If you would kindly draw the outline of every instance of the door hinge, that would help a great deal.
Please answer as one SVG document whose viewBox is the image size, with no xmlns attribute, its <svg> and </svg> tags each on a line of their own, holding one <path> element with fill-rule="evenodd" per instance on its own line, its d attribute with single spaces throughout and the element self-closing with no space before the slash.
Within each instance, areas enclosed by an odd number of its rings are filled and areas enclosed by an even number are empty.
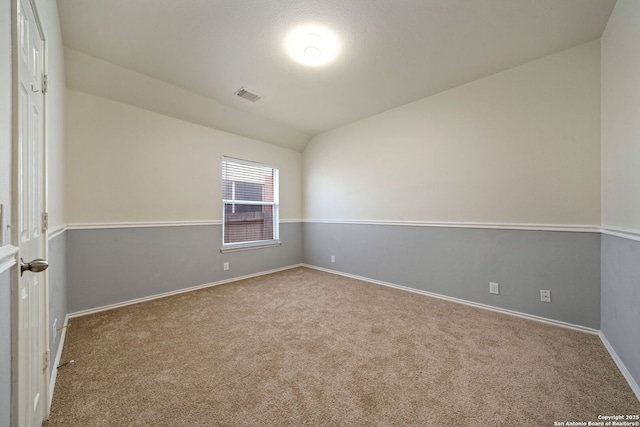
<svg viewBox="0 0 640 427">
<path fill-rule="evenodd" d="M 49 213 L 45 212 L 43 213 L 42 214 L 42 232 L 46 232 L 48 230 L 49 226 L 49 221 L 48 214 Z"/>
<path fill-rule="evenodd" d="M 49 368 L 50 360 L 50 350 L 46 350 L 44 353 L 43 358 L 43 370 L 45 370 Z"/>
<path fill-rule="evenodd" d="M 42 91 L 43 93 L 47 93 L 48 91 L 48 74 L 43 74 L 42 77 Z"/>
</svg>

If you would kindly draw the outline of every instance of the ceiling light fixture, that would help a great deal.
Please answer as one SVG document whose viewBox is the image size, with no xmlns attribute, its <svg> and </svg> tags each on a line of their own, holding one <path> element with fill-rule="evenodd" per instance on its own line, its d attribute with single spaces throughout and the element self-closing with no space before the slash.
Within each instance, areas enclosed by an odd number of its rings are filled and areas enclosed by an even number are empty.
<svg viewBox="0 0 640 427">
<path fill-rule="evenodd" d="M 299 28 L 291 33 L 287 39 L 286 45 L 288 53 L 297 61 L 305 65 L 314 66 L 323 65 L 328 63 L 335 59 L 340 47 L 337 37 L 330 31 L 324 28 L 315 26 L 308 26 Z"/>
</svg>

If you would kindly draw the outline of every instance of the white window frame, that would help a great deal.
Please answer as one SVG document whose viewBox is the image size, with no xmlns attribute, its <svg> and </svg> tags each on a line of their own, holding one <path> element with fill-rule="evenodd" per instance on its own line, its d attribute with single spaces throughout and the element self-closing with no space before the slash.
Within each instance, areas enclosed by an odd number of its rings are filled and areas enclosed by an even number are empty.
<svg viewBox="0 0 640 427">
<path fill-rule="evenodd" d="M 222 245 L 220 251 L 223 253 L 263 248 L 270 247 L 279 246 L 283 243 L 279 240 L 279 169 L 270 165 L 231 157 L 223 156 L 220 163 L 222 214 Z M 243 201 L 224 199 L 224 169 L 223 164 L 226 162 L 236 164 L 262 168 L 269 168 L 273 170 L 273 202 L 247 201 Z M 249 241 L 233 243 L 224 243 L 225 238 L 226 208 L 227 204 L 243 205 L 263 205 L 272 206 L 273 218 L 273 238 L 266 240 Z"/>
</svg>

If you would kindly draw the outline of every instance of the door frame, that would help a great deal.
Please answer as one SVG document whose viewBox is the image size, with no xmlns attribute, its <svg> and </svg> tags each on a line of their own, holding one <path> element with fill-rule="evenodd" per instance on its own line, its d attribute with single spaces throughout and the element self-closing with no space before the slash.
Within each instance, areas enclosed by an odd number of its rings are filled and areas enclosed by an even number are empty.
<svg viewBox="0 0 640 427">
<path fill-rule="evenodd" d="M 19 152 L 18 95 L 19 83 L 18 60 L 18 0 L 11 0 L 11 61 L 12 65 L 11 76 L 11 141 L 12 159 L 11 212 L 12 224 L 9 239 L 10 243 L 18 249 L 15 256 L 16 262 L 11 271 L 11 404 L 11 427 L 23 427 L 20 390 L 25 386 L 20 383 L 22 377 L 19 368 L 23 355 L 19 354 L 20 323 L 18 306 L 19 302 L 18 290 L 20 286 L 20 243 L 18 222 L 20 218 L 19 214 L 21 197 L 19 183 L 20 177 Z M 42 117 L 42 193 L 43 213 L 48 211 L 48 173 L 47 148 L 48 144 L 46 120 L 47 114 L 47 93 L 43 90 Z M 50 356 L 49 339 L 49 305 L 48 270 L 40 273 L 43 287 L 41 304 L 42 312 L 40 328 L 41 338 L 44 344 L 44 349 Z M 47 47 L 46 36 L 36 6 L 35 0 L 19 0 L 29 3 L 33 11 L 35 22 L 41 36 L 41 45 L 42 75 L 47 74 Z M 43 421 L 49 417 L 51 399 L 49 386 L 50 380 L 51 361 L 49 356 L 49 366 L 42 371 L 41 394 L 43 401 Z M 48 227 L 43 227 L 42 233 L 43 245 L 43 257 L 48 260 Z"/>
</svg>

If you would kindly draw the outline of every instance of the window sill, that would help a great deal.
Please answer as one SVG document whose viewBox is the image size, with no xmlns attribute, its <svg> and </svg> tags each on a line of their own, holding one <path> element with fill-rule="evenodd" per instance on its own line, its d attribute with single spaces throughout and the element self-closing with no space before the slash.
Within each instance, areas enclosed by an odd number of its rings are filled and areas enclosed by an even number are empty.
<svg viewBox="0 0 640 427">
<path fill-rule="evenodd" d="M 267 241 L 241 244 L 236 244 L 223 246 L 220 250 L 221 253 L 228 253 L 242 251 L 281 246 L 282 242 L 278 240 L 271 240 Z"/>
</svg>

